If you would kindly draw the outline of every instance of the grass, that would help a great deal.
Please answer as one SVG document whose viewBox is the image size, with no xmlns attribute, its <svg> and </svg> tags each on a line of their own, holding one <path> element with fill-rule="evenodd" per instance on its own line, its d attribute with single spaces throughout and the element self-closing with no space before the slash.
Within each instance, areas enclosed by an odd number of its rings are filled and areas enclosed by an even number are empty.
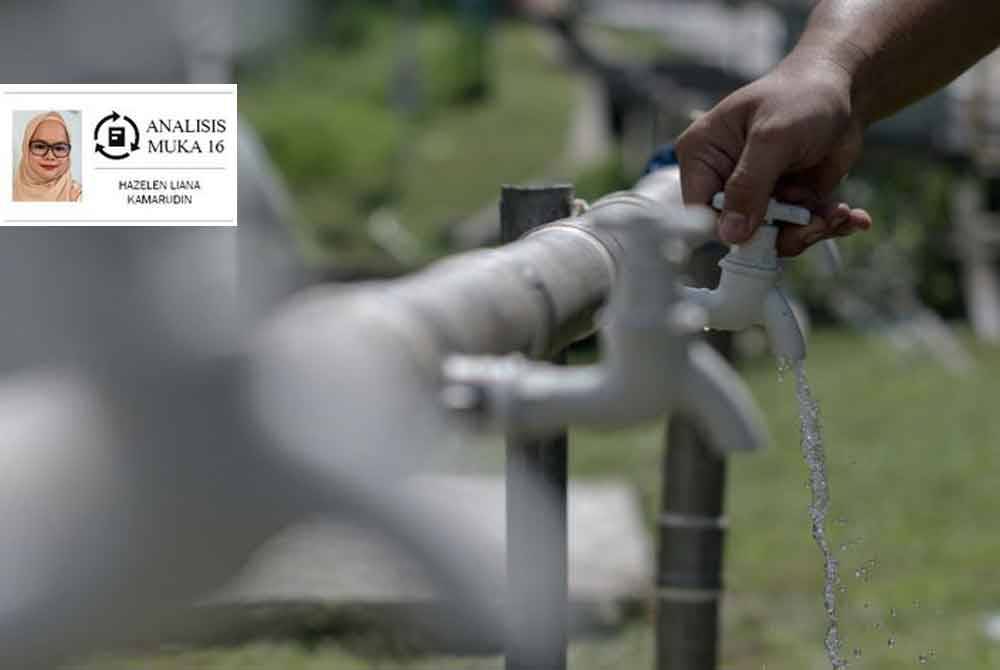
<svg viewBox="0 0 1000 670">
<path fill-rule="evenodd" d="M 389 209 L 432 257 L 445 251 L 443 232 L 448 224 L 466 217 L 497 197 L 500 184 L 539 177 L 562 155 L 577 90 L 570 76 L 542 52 L 538 29 L 518 22 L 498 22 L 490 49 L 490 96 L 481 102 L 456 102 L 449 90 L 460 77 L 453 70 L 464 55 L 453 22 L 433 14 L 422 21 L 417 36 L 424 109 L 410 118 L 392 109 L 392 83 L 396 76 L 401 32 L 391 15 L 374 14 L 364 46 L 342 52 L 325 45 L 305 45 L 269 68 L 243 73 L 240 94 L 241 111 L 256 125 L 280 170 L 287 178 L 304 219 L 302 236 L 308 256 L 317 263 L 336 262 L 353 266 L 385 264 L 384 253 L 369 240 L 365 221 L 377 209 Z"/>
<path fill-rule="evenodd" d="M 468 215 L 499 195 L 499 185 L 542 176 L 562 155 L 571 111 L 576 99 L 576 88 L 564 70 L 546 60 L 540 49 L 538 29 L 513 25 L 499 31 L 496 47 L 496 70 L 495 97 L 487 104 L 471 108 L 457 108 L 445 111 L 421 127 L 413 139 L 412 151 L 405 162 L 398 206 L 401 219 L 411 230 L 424 239 L 434 239 L 443 225 Z"/>
<path fill-rule="evenodd" d="M 831 518 L 847 520 L 831 526 L 844 584 L 842 615 L 848 655 L 857 647 L 866 670 L 892 670 L 920 666 L 917 655 L 935 653 L 928 666 L 979 670 L 1000 667 L 1000 643 L 988 641 L 981 631 L 984 615 L 1000 612 L 998 493 L 1000 414 L 995 408 L 1000 372 L 1000 351 L 971 344 L 977 364 L 973 373 L 960 379 L 924 358 L 901 358 L 882 343 L 842 332 L 828 331 L 814 334 L 809 363 L 809 379 L 822 407 L 833 501 Z M 746 365 L 745 374 L 766 416 L 775 443 L 767 452 L 737 456 L 731 460 L 727 506 L 731 522 L 727 549 L 722 668 L 737 670 L 824 668 L 820 559 L 808 533 L 806 475 L 798 446 L 798 424 L 792 379 L 779 382 L 771 361 L 759 360 Z M 164 654 L 146 659 L 99 662 L 92 670 L 329 669 L 375 668 L 409 670 L 502 668 L 499 658 L 375 658 L 353 655 L 333 642 L 316 650 L 292 643 L 261 643 L 234 649 Z M 573 477 L 626 477 L 641 491 L 648 520 L 655 515 L 662 450 L 659 426 L 612 434 L 574 432 L 571 465 Z M 653 640 L 649 622 L 640 618 L 611 638 L 573 643 L 570 656 L 572 669 L 652 668 Z M 855 577 L 855 569 L 868 560 L 878 561 L 869 581 Z"/>
<path fill-rule="evenodd" d="M 848 548 L 838 552 L 846 587 L 844 614 L 849 647 L 861 648 L 866 667 L 891 669 L 915 665 L 917 655 L 934 648 L 939 663 L 955 668 L 988 668 L 1000 664 L 1000 644 L 990 645 L 981 634 L 981 616 L 1000 610 L 1000 588 L 990 576 L 1000 555 L 1000 537 L 988 530 L 996 527 L 997 488 L 989 473 L 1000 471 L 1000 456 L 994 444 L 1000 432 L 1000 418 L 985 399 L 994 396 L 1000 355 L 994 350 L 976 349 L 978 366 L 967 378 L 956 378 L 925 359 L 900 360 L 882 347 L 834 334 L 817 337 L 810 378 L 822 404 L 833 493 L 832 519 L 846 519 L 845 525 L 833 525 L 835 542 Z M 806 502 L 805 476 L 795 444 L 793 390 L 775 384 L 771 372 L 758 369 L 753 376 L 756 394 L 770 417 L 777 443 L 771 455 L 737 460 L 734 464 L 729 502 L 733 523 L 730 563 L 734 621 L 760 625 L 767 659 L 801 658 L 805 651 L 798 636 L 789 636 L 797 627 L 818 642 L 822 625 L 818 615 L 819 569 L 815 550 L 806 540 L 803 513 Z M 866 560 L 878 561 L 870 582 L 855 576 L 855 570 Z M 803 602 L 812 605 L 813 617 L 802 611 Z M 896 636 L 896 646 L 888 647 L 889 630 Z"/>
<path fill-rule="evenodd" d="M 991 474 L 1000 471 L 1000 453 L 996 448 L 1000 419 L 989 400 L 996 394 L 1000 352 L 976 346 L 977 367 L 967 378 L 957 378 L 927 359 L 901 359 L 880 342 L 828 331 L 813 337 L 809 379 L 822 407 L 833 501 L 831 528 L 845 586 L 843 613 L 848 654 L 859 647 L 866 668 L 887 670 L 917 665 L 917 656 L 934 650 L 937 663 L 954 668 L 992 668 L 1000 664 L 1000 645 L 982 636 L 982 617 L 990 612 L 1000 613 L 1000 586 L 993 577 L 1000 554 L 996 477 Z M 808 535 L 806 474 L 797 443 L 798 429 L 793 380 L 778 381 L 771 362 L 760 361 L 748 367 L 747 376 L 766 415 L 775 443 L 768 453 L 733 457 L 727 506 L 732 528 L 728 541 L 725 667 L 755 669 L 822 667 L 821 568 L 817 551 Z M 591 434 L 580 435 L 574 452 L 576 476 L 616 473 L 636 481 L 650 517 L 657 507 L 660 430 L 645 430 L 610 438 Z M 870 559 L 878 562 L 869 581 L 855 576 L 855 571 Z"/>
<path fill-rule="evenodd" d="M 654 30 L 645 31 L 593 24 L 585 25 L 582 34 L 587 43 L 595 45 L 605 57 L 624 62 L 650 62 L 676 57 L 677 53 L 663 37 Z"/>
</svg>

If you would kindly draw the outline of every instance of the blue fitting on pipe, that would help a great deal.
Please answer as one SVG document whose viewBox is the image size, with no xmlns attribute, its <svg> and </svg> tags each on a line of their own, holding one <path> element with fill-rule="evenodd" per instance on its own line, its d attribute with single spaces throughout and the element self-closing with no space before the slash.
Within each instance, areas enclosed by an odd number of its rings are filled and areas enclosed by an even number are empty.
<svg viewBox="0 0 1000 670">
<path fill-rule="evenodd" d="M 676 153 L 675 146 L 671 143 L 663 145 L 656 149 L 650 158 L 641 176 L 645 176 L 663 168 L 671 167 L 679 165 L 679 161 Z"/>
</svg>

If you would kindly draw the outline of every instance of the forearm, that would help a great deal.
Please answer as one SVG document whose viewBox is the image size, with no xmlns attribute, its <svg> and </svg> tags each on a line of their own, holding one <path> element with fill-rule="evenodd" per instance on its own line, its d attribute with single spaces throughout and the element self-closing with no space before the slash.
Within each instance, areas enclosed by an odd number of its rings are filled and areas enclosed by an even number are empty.
<svg viewBox="0 0 1000 670">
<path fill-rule="evenodd" d="M 850 76 L 853 113 L 863 126 L 890 115 L 948 83 L 1000 44 L 1000 0 L 822 0 L 814 10 L 804 33 L 788 60 L 819 60 L 845 71 Z"/>
</svg>

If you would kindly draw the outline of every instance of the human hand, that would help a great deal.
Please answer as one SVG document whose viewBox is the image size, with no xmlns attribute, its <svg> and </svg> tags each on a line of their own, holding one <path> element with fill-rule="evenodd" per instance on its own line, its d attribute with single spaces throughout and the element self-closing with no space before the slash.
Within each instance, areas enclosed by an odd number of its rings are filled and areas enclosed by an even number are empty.
<svg viewBox="0 0 1000 670">
<path fill-rule="evenodd" d="M 695 121 L 679 139 L 676 148 L 680 166 L 683 197 L 687 204 L 708 204 L 716 192 L 726 191 L 726 208 L 719 220 L 718 233 L 723 242 L 739 244 L 750 238 L 763 220 L 770 197 L 802 206 L 814 213 L 808 226 L 784 226 L 778 238 L 778 252 L 785 256 L 797 255 L 818 241 L 869 229 L 873 223 L 868 212 L 829 200 L 832 193 L 861 152 L 863 125 L 851 113 L 851 83 L 847 74 L 833 63 L 799 54 L 784 60 L 773 72 L 728 96 L 718 105 Z"/>
</svg>

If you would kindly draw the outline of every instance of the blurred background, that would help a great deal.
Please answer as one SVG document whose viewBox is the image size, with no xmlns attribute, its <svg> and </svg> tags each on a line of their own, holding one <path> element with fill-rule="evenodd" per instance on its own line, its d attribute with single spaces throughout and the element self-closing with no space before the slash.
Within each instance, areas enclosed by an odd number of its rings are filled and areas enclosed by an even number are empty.
<svg viewBox="0 0 1000 670">
<path fill-rule="evenodd" d="M 278 228 L 266 234 L 291 238 L 301 270 L 290 285 L 399 277 L 447 254 L 497 243 L 499 187 L 506 183 L 571 182 L 587 201 L 634 184 L 655 149 L 676 137 L 697 113 L 772 67 L 796 40 L 811 1 L 607 0 L 302 0 L 274 4 L 253 0 L 235 6 L 236 32 L 200 32 L 201 57 L 190 60 L 188 72 L 231 73 L 238 83 L 240 113 L 261 143 L 253 145 L 269 174 Z M 873 212 L 874 230 L 842 241 L 843 270 L 834 278 L 823 256 L 808 254 L 787 264 L 790 287 L 811 322 L 810 379 L 821 406 L 830 466 L 833 535 L 843 579 L 842 621 L 852 666 L 886 670 L 929 664 L 978 670 L 1000 665 L 1000 532 L 997 524 L 1000 418 L 992 404 L 1000 388 L 1000 290 L 996 263 L 1000 245 L 1000 62 L 994 54 L 944 91 L 870 130 L 864 157 L 841 188 L 845 201 Z M 760 333 L 746 333 L 737 342 L 742 366 L 776 441 L 768 452 L 735 457 L 730 470 L 722 667 L 740 670 L 824 667 L 821 559 L 809 536 L 806 488 L 793 383 L 780 379 Z M 386 568 L 399 587 L 373 593 L 362 583 L 383 578 L 356 568 L 373 559 L 362 549 L 310 555 L 298 572 L 335 576 L 305 596 L 247 586 L 251 625 L 207 640 L 186 638 L 79 661 L 78 670 L 270 668 L 501 668 L 496 651 L 443 649 L 397 627 L 385 613 L 421 600 L 406 569 Z M 652 556 L 660 491 L 661 428 L 653 426 L 612 434 L 573 431 L 569 475 L 580 488 L 613 487 L 607 510 L 570 512 L 572 533 L 607 539 L 588 551 L 613 555 L 616 543 L 631 553 L 608 568 L 611 586 L 580 596 L 593 616 L 573 633 L 570 668 L 653 667 Z M 490 481 L 503 470 L 500 444 L 477 448 L 460 473 Z M 583 342 L 571 354 L 577 361 L 594 359 L 594 342 Z"/>
</svg>

